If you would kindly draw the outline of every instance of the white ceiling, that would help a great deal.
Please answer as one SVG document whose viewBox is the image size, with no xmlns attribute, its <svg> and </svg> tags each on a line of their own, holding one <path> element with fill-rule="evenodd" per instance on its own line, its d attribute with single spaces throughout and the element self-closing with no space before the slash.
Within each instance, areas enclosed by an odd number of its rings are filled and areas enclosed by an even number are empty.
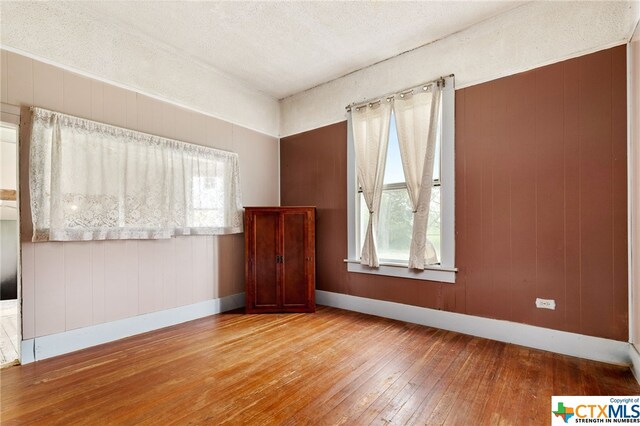
<svg viewBox="0 0 640 426">
<path fill-rule="evenodd" d="M 277 99 L 286 97 L 404 52 L 447 36 L 493 16 L 514 8 L 525 2 L 497 1 L 369 2 L 187 2 L 167 1 L 133 2 L 98 1 L 65 3 L 65 8 L 81 8 L 95 19 L 125 33 L 144 37 L 152 48 L 161 48 L 220 71 L 243 82 L 250 88 L 259 90 Z"/>
</svg>

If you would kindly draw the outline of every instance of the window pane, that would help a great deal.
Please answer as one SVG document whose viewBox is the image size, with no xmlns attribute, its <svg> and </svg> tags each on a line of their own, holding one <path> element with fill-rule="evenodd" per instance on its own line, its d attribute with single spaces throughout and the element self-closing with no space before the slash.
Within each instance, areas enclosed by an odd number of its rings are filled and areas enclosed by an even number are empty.
<svg viewBox="0 0 640 426">
<path fill-rule="evenodd" d="M 223 176 L 218 176 L 214 174 L 219 170 L 217 166 L 209 163 L 207 168 L 203 163 L 203 167 L 198 170 L 201 176 L 193 176 L 191 189 L 193 225 L 202 227 L 223 226 L 224 222 L 224 208 L 223 204 L 225 189 Z"/>
<path fill-rule="evenodd" d="M 356 243 L 359 250 L 357 254 L 359 259 L 361 257 L 362 249 L 364 242 L 365 235 L 368 223 L 369 213 L 365 202 L 362 193 L 358 193 L 359 199 L 358 203 L 359 207 L 359 227 L 358 240 Z"/>
<path fill-rule="evenodd" d="M 382 198 L 378 230 L 376 239 L 379 259 L 404 262 L 408 262 L 412 230 L 413 215 L 406 188 L 391 190 L 384 190 Z M 440 259 L 440 187 L 433 187 L 432 191 L 427 239 L 432 243 L 437 254 L 437 258 Z M 359 246 L 361 251 L 364 240 L 368 218 L 368 211 L 362 195 L 360 193 L 360 233 Z"/>
<path fill-rule="evenodd" d="M 409 199 L 407 190 L 403 188 L 401 189 L 384 191 L 382 196 L 377 237 L 377 241 L 378 255 L 380 259 L 407 261 L 409 257 L 409 252 L 412 230 L 412 210 Z"/>
<path fill-rule="evenodd" d="M 402 183 L 406 181 L 403 172 L 402 163 L 398 139 L 395 119 L 395 115 L 392 113 L 391 117 L 389 135 L 389 140 L 386 165 L 385 169 L 384 184 Z M 437 130 L 434 165 L 433 176 L 434 180 L 440 180 L 441 140 L 441 127 L 439 122 Z"/>
<path fill-rule="evenodd" d="M 440 121 L 438 124 L 436 138 L 435 154 L 433 174 L 433 180 L 440 180 L 441 153 L 442 125 L 441 127 L 442 122 Z M 442 114 L 442 104 L 440 106 L 441 108 L 440 113 L 440 117 Z"/>
<path fill-rule="evenodd" d="M 439 263 L 441 260 L 441 232 L 440 213 L 441 199 L 440 194 L 441 194 L 439 186 L 432 188 L 431 198 L 429 219 L 427 231 L 427 239 L 433 244 Z"/>
<path fill-rule="evenodd" d="M 391 117 L 389 135 L 389 140 L 386 165 L 385 168 L 384 184 L 399 183 L 405 182 L 399 146 L 395 119 L 395 115 L 392 113 Z"/>
</svg>

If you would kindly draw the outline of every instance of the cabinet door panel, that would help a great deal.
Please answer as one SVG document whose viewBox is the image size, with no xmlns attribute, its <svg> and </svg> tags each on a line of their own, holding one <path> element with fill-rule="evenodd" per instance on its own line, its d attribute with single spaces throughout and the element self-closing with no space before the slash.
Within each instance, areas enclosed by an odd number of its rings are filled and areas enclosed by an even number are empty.
<svg viewBox="0 0 640 426">
<path fill-rule="evenodd" d="M 254 262 L 253 273 L 254 307 L 277 307 L 279 298 L 278 284 L 278 270 L 276 260 L 276 256 L 278 252 L 278 224 L 279 214 L 276 212 L 256 212 L 253 218 L 253 233 L 254 243 L 253 247 L 254 251 L 253 256 Z"/>
<path fill-rule="evenodd" d="M 283 249 L 284 261 L 282 265 L 283 269 L 283 289 L 282 302 L 283 306 L 305 306 L 308 302 L 308 278 L 306 261 L 307 253 L 306 235 L 307 221 L 307 216 L 306 212 L 286 212 L 282 214 L 283 222 Z"/>
</svg>

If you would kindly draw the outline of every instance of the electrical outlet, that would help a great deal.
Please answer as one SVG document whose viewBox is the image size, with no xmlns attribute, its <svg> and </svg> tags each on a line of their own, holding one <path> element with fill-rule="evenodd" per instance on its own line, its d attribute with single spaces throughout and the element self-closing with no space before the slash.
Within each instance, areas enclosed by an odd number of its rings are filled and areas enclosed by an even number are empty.
<svg viewBox="0 0 640 426">
<path fill-rule="evenodd" d="M 545 299 L 537 298 L 536 301 L 536 308 L 555 310 L 556 306 L 555 300 L 551 299 Z"/>
</svg>

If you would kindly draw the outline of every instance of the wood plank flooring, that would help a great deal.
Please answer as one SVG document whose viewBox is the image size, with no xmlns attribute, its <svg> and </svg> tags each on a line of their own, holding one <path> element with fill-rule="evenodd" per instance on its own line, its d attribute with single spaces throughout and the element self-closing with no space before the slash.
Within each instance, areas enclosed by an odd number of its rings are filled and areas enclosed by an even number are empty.
<svg viewBox="0 0 640 426">
<path fill-rule="evenodd" d="M 33 364 L 1 370 L 1 424 L 126 424 L 229 424 L 267 425 L 328 424 L 364 425 L 373 424 L 549 424 L 552 395 L 639 395 L 640 387 L 627 368 L 598 363 L 426 327 L 321 306 L 316 314 L 245 315 L 236 311 L 209 317 Z"/>
<path fill-rule="evenodd" d="M 18 300 L 4 300 L 0 302 L 0 368 L 11 365 L 18 359 L 18 341 L 17 324 Z"/>
</svg>

